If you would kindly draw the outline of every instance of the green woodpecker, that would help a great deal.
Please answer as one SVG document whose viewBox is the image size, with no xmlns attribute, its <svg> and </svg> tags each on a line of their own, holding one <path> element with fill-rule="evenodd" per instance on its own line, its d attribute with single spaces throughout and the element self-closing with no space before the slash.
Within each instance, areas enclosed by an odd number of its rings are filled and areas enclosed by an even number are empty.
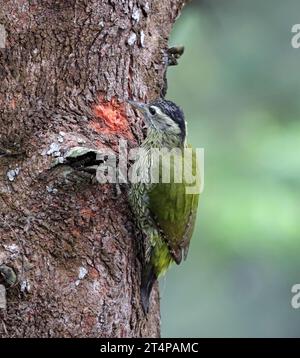
<svg viewBox="0 0 300 358">
<path fill-rule="evenodd" d="M 149 299 L 153 284 L 158 277 L 165 273 L 172 262 L 180 263 L 187 256 L 190 240 L 194 229 L 199 197 L 199 189 L 191 193 L 187 190 L 192 184 L 184 179 L 180 183 L 175 178 L 175 163 L 183 159 L 184 148 L 189 148 L 186 139 L 186 124 L 183 113 L 177 105 L 170 101 L 160 98 L 148 104 L 127 101 L 142 114 L 147 128 L 147 137 L 141 145 L 142 152 L 132 168 L 142 177 L 150 179 L 154 163 L 152 154 L 155 147 L 159 150 L 165 149 L 165 155 L 172 151 L 172 160 L 164 160 L 162 153 L 157 165 L 159 172 L 159 181 L 154 183 L 149 180 L 142 180 L 132 183 L 129 193 L 129 201 L 138 226 L 145 236 L 145 251 L 144 264 L 141 281 L 141 298 L 144 311 L 148 313 Z M 194 150 L 190 160 L 183 160 L 183 166 L 189 167 L 196 178 L 198 189 L 200 185 L 200 177 L 198 171 L 197 159 Z M 163 167 L 167 165 L 169 162 L 170 175 L 170 181 L 166 182 L 162 180 Z M 173 151 L 174 147 L 178 151 Z"/>
</svg>

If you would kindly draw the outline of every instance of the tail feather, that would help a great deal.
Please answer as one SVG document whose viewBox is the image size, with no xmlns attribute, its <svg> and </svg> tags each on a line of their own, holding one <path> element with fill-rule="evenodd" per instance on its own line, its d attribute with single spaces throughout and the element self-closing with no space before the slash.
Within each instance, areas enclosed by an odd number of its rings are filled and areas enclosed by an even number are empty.
<svg viewBox="0 0 300 358">
<path fill-rule="evenodd" d="M 154 269 L 153 265 L 149 262 L 150 263 L 147 263 L 143 270 L 142 274 L 141 285 L 141 300 L 143 309 L 145 314 L 147 314 L 149 310 L 149 305 L 150 297 L 153 286 L 153 285 L 157 279 Z"/>
</svg>

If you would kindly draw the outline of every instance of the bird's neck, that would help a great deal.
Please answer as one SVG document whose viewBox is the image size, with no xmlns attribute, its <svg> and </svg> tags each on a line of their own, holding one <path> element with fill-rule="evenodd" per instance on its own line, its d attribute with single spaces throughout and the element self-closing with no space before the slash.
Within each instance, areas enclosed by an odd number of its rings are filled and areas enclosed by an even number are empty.
<svg viewBox="0 0 300 358">
<path fill-rule="evenodd" d="M 182 141 L 179 137 L 175 135 L 173 136 L 162 132 L 158 132 L 154 130 L 150 129 L 148 129 L 147 137 L 146 138 L 142 144 L 142 147 L 146 149 L 159 148 L 157 149 L 165 148 L 169 149 L 178 148 L 183 148 L 185 145 L 185 141 Z"/>
</svg>

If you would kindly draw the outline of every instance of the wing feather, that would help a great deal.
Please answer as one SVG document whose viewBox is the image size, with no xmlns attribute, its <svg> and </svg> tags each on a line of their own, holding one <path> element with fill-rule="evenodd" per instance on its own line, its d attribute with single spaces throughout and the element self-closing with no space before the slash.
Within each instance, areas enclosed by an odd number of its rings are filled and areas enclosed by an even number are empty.
<svg viewBox="0 0 300 358">
<path fill-rule="evenodd" d="M 186 187 L 193 185 L 185 182 L 181 183 L 175 183 L 171 179 L 171 183 L 159 183 L 154 185 L 148 194 L 149 198 L 149 209 L 164 237 L 168 245 L 171 254 L 177 264 L 181 262 L 183 256 L 185 260 L 187 255 L 190 242 L 194 229 L 199 197 L 199 193 L 191 194 L 186 194 Z M 200 179 L 195 155 L 192 156 L 192 163 L 184 165 L 190 165 L 193 169 L 193 173 L 196 177 L 196 180 L 199 185 Z"/>
</svg>

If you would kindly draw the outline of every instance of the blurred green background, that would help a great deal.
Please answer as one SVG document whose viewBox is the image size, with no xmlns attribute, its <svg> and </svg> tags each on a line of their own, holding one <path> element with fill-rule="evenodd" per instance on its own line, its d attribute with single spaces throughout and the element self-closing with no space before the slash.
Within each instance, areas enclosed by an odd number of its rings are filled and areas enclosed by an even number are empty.
<svg viewBox="0 0 300 358">
<path fill-rule="evenodd" d="M 162 337 L 300 337 L 300 311 L 291 307 L 291 285 L 300 282 L 300 100 L 300 51 L 291 47 L 292 25 L 300 22 L 300 0 L 213 0 L 195 1 L 187 6 L 174 28 L 171 45 L 185 44 L 186 52 L 178 67 L 169 69 L 169 97 L 184 108 L 189 127 L 189 140 L 195 147 L 205 147 L 205 188 L 201 198 L 196 229 L 191 245 L 188 260 L 179 267 L 173 266 L 165 278 L 161 280 L 162 312 Z"/>
</svg>

